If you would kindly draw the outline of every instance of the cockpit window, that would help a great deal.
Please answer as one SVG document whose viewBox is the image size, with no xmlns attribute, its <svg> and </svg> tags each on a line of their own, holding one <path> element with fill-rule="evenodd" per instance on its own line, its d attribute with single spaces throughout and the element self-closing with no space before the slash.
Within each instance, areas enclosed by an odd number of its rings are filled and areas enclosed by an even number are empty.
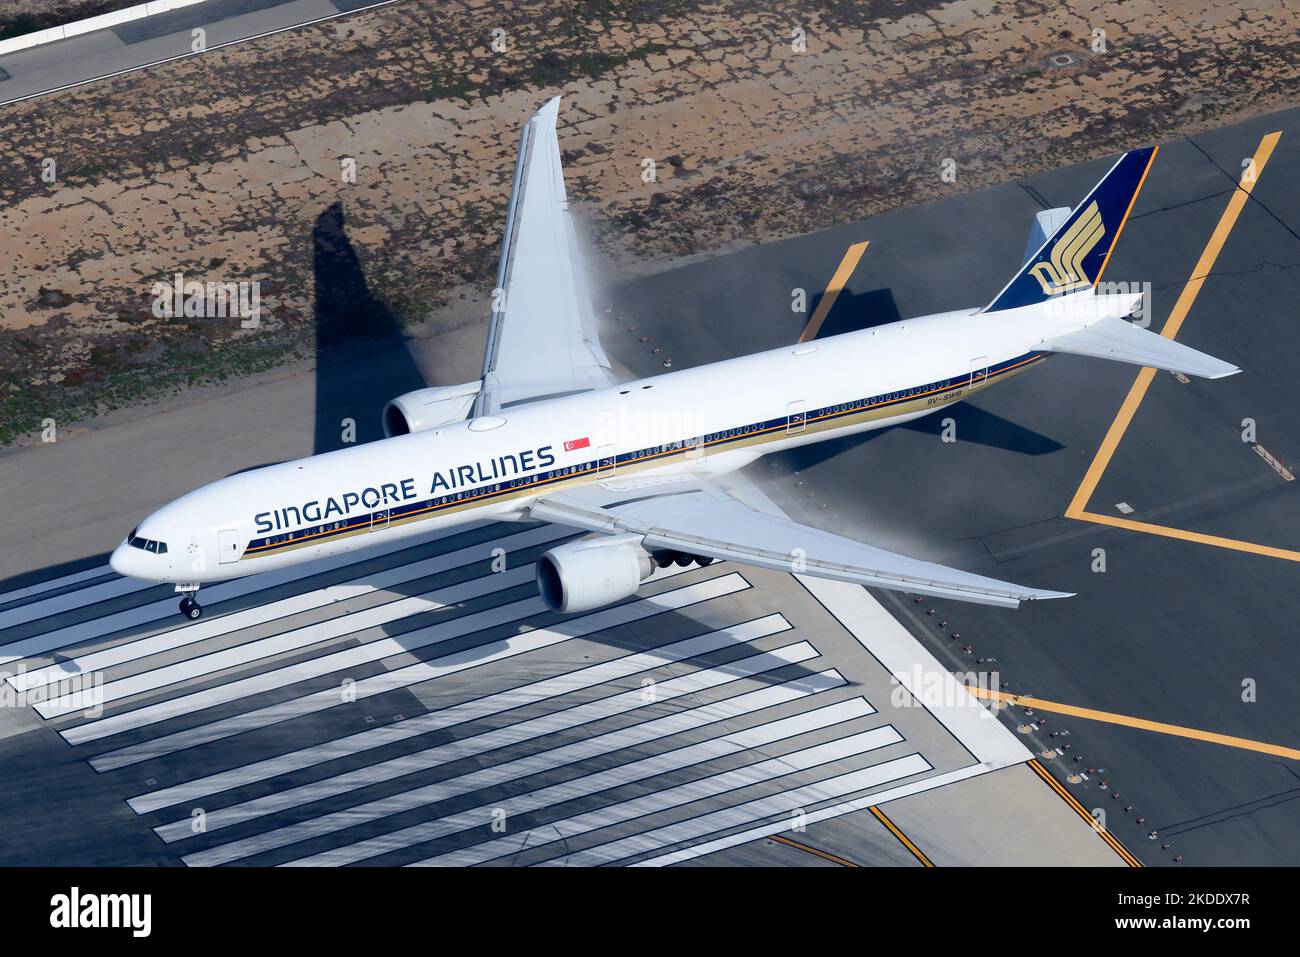
<svg viewBox="0 0 1300 957">
<path fill-rule="evenodd" d="M 132 533 L 128 538 L 127 544 L 132 547 L 140 549 L 155 554 L 167 554 L 168 551 L 166 543 L 158 541 L 150 540 L 137 536 L 134 529 Z"/>
</svg>

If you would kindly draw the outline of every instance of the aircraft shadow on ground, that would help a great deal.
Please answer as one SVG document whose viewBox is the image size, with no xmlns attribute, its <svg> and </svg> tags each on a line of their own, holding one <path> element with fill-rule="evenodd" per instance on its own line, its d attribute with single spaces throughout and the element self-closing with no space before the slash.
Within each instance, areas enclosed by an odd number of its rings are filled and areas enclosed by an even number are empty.
<svg viewBox="0 0 1300 957">
<path fill-rule="evenodd" d="M 787 463 L 799 471 L 828 460 L 897 428 L 938 436 L 942 431 L 944 417 L 958 418 L 962 440 L 1027 455 L 1043 455 L 1061 450 L 1063 446 L 1051 438 L 966 402 L 949 407 L 944 416 L 930 415 L 903 424 L 796 449 L 783 454 Z M 891 289 L 885 288 L 856 293 L 847 287 L 838 297 L 815 337 L 820 340 L 837 335 L 876 327 L 903 320 Z M 810 315 L 814 314 L 824 295 L 817 294 L 810 305 Z"/>
<path fill-rule="evenodd" d="M 352 418 L 356 424 L 356 444 L 382 438 L 381 411 L 389 399 L 426 384 L 406 343 L 399 319 L 371 290 L 355 248 L 348 236 L 342 204 L 335 202 L 320 212 L 312 229 L 317 366 L 313 452 L 320 453 L 345 447 L 343 419 Z M 31 571 L 0 582 L 0 593 L 107 564 L 108 552 Z M 276 463 L 264 463 L 229 474 L 237 474 Z"/>
<path fill-rule="evenodd" d="M 399 317 L 371 290 L 357 252 L 349 238 L 342 203 L 335 202 L 318 215 L 312 233 L 315 288 L 314 314 L 317 359 L 314 452 L 319 454 L 344 447 L 345 418 L 355 421 L 355 445 L 383 438 L 381 416 L 384 405 L 398 395 L 427 385 L 408 347 Z"/>
<path fill-rule="evenodd" d="M 608 608 L 639 602 L 647 596 L 641 591 L 631 598 L 592 611 L 566 615 L 542 609 L 519 619 L 428 646 L 420 633 L 425 629 L 451 623 L 466 616 L 537 597 L 537 589 L 530 580 L 489 596 L 485 595 L 376 626 L 376 631 L 423 660 L 437 659 L 440 663 L 469 665 L 488 660 L 500 653 L 502 641 L 541 630 L 586 639 L 622 653 L 637 653 L 712 631 L 717 625 L 708 623 L 706 617 L 693 614 L 691 608 L 661 612 L 643 619 L 590 632 L 587 618 Z M 451 573 L 391 586 L 388 590 L 404 597 L 423 595 L 458 582 L 491 576 L 491 561 L 466 566 Z M 693 667 L 731 672 L 731 663 L 758 653 L 749 643 L 739 643 L 692 657 Z M 750 676 L 759 684 L 775 684 L 816 674 L 819 670 L 795 663 Z M 510 564 L 517 568 L 535 560 L 560 541 L 513 551 Z M 660 583 L 658 594 L 688 587 L 688 582 L 674 579 Z M 714 568 L 718 575 L 737 573 L 745 575 L 746 569 L 739 567 Z M 668 680 L 678 673 L 655 670 L 656 681 Z M 646 631 L 639 625 L 648 623 L 655 637 L 648 644 Z M 528 526 L 511 526 L 511 532 Z M 780 611 L 771 607 L 764 614 Z M 752 574 L 745 577 L 753 584 Z"/>
<path fill-rule="evenodd" d="M 789 471 L 804 471 L 867 444 L 896 429 L 901 429 L 939 437 L 943 429 L 943 419 L 950 417 L 956 419 L 962 441 L 1032 456 L 1044 455 L 1061 450 L 1065 447 L 1049 437 L 966 402 L 960 402 L 946 408 L 943 415 L 931 415 L 902 424 L 830 440 L 778 453 L 779 459 Z"/>
<path fill-rule="evenodd" d="M 903 320 L 891 289 L 885 288 L 855 293 L 847 286 L 838 296 L 816 335 L 815 339 L 824 339 L 828 337 L 875 327 Z M 815 294 L 809 304 L 809 317 L 814 316 L 825 296 L 824 292 Z"/>
<path fill-rule="evenodd" d="M 426 384 L 407 346 L 398 318 L 370 289 L 358 255 L 347 233 L 343 204 L 336 202 L 325 208 L 316 218 L 312 231 L 317 365 L 313 452 L 318 453 L 343 448 L 344 418 L 356 421 L 356 444 L 382 438 L 381 411 L 389 399 Z M 0 593 L 107 564 L 108 552 L 31 571 L 0 581 Z M 229 474 L 239 474 L 274 463 L 264 463 Z"/>
</svg>

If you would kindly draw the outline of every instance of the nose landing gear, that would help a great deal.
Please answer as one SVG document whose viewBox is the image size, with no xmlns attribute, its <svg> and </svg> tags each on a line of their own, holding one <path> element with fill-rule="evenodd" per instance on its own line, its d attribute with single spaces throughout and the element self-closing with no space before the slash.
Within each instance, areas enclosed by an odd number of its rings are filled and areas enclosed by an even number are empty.
<svg viewBox="0 0 1300 957">
<path fill-rule="evenodd" d="M 196 620 L 201 617 L 203 610 L 196 597 L 199 585 L 177 585 L 176 591 L 183 593 L 179 605 L 179 610 L 188 620 Z"/>
</svg>

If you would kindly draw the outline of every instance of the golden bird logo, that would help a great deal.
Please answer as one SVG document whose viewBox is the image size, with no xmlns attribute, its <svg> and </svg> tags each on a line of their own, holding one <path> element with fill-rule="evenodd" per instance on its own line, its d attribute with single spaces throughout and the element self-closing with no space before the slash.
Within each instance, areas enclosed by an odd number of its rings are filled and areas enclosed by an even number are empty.
<svg viewBox="0 0 1300 957">
<path fill-rule="evenodd" d="M 1028 271 L 1037 279 L 1045 295 L 1050 296 L 1088 286 L 1091 282 L 1083 268 L 1083 262 L 1105 234 L 1104 224 L 1097 204 L 1094 200 L 1084 212 L 1053 246 L 1048 260 L 1037 263 Z"/>
</svg>

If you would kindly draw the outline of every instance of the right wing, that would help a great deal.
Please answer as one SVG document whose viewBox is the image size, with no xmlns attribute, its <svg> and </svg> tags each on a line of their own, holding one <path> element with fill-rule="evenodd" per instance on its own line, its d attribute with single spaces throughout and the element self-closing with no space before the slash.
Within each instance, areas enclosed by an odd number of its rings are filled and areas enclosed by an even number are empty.
<svg viewBox="0 0 1300 957">
<path fill-rule="evenodd" d="M 524 127 L 514 176 L 483 369 L 483 386 L 474 415 L 493 414 L 513 403 L 606 387 L 615 383 L 609 360 L 600 345 L 576 236 L 568 207 L 556 129 L 560 97 L 555 97 L 539 110 Z"/>
<path fill-rule="evenodd" d="M 1015 607 L 1023 600 L 1069 597 L 1069 593 L 1034 589 L 899 555 L 754 508 L 718 486 L 692 479 L 627 484 L 623 489 L 594 485 L 543 496 L 529 508 L 531 518 L 606 534 L 635 534 L 641 536 L 642 546 L 651 551 L 674 551 L 911 593 L 931 595 L 1002 607 Z"/>
</svg>

